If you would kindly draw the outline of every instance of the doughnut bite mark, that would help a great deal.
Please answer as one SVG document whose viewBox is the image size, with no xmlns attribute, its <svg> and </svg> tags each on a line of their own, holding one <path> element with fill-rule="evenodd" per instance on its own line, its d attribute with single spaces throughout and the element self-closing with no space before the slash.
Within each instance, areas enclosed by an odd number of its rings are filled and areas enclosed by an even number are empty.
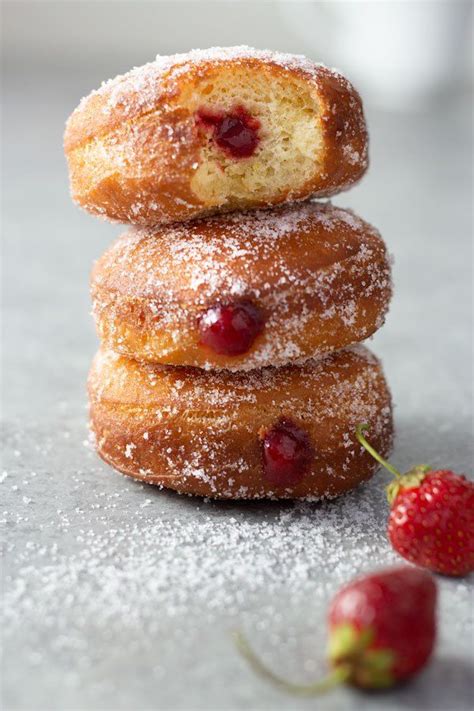
<svg viewBox="0 0 474 711">
<path fill-rule="evenodd" d="M 328 196 L 348 188 L 362 176 L 367 167 L 367 133 L 360 97 L 348 81 L 338 73 L 301 56 L 254 50 L 246 46 L 193 51 L 187 54 L 164 57 L 108 82 L 81 101 L 67 122 L 64 143 L 69 170 L 72 197 L 80 206 L 93 213 L 116 221 L 147 225 L 184 221 L 218 212 L 269 206 L 314 196 Z"/>
<path fill-rule="evenodd" d="M 372 441 L 384 457 L 390 449 L 392 438 L 392 423 L 390 395 L 378 360 L 363 346 L 355 346 L 303 365 L 255 370 L 246 373 L 210 372 L 194 369 L 142 364 L 107 350 L 100 350 L 93 363 L 89 378 L 90 420 L 98 452 L 104 460 L 120 471 L 140 480 L 184 493 L 221 498 L 309 498 L 335 497 L 371 477 L 378 465 L 357 442 L 354 429 L 359 422 L 370 422 Z"/>
<path fill-rule="evenodd" d="M 120 238 L 95 264 L 91 280 L 93 311 L 100 338 L 106 346 L 124 355 L 146 362 L 236 371 L 303 361 L 365 339 L 382 325 L 391 295 L 390 265 L 385 246 L 376 230 L 350 212 L 324 203 L 306 202 L 271 210 L 229 214 L 178 225 L 142 230 L 133 229 Z"/>
</svg>

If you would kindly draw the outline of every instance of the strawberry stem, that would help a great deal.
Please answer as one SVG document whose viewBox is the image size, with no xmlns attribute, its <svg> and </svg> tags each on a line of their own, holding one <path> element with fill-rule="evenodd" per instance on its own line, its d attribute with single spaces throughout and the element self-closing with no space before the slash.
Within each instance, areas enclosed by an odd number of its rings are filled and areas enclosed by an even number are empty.
<svg viewBox="0 0 474 711">
<path fill-rule="evenodd" d="M 281 678 L 266 667 L 253 651 L 245 638 L 240 632 L 235 632 L 235 642 L 238 650 L 247 661 L 256 673 L 270 681 L 284 690 L 290 693 L 302 696 L 309 696 L 323 693 L 340 684 L 348 680 L 352 671 L 350 665 L 339 665 L 328 675 L 324 678 L 314 683 L 307 685 L 292 683 Z"/>
<path fill-rule="evenodd" d="M 360 444 L 370 453 L 373 458 L 377 461 L 386 469 L 394 475 L 397 479 L 401 478 L 402 474 L 379 454 L 369 443 L 364 436 L 362 432 L 368 431 L 370 428 L 368 424 L 360 424 L 356 426 L 356 436 Z"/>
</svg>

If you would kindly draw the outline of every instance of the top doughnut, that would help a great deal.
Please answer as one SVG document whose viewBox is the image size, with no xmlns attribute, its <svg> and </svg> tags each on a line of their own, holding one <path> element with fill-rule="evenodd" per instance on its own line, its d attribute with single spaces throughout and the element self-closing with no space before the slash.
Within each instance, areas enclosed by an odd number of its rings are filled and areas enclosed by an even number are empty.
<svg viewBox="0 0 474 711">
<path fill-rule="evenodd" d="M 350 83 L 339 73 L 300 56 L 252 49 L 247 47 L 212 48 L 161 58 L 107 82 L 81 101 L 67 122 L 64 143 L 69 169 L 72 196 L 75 202 L 92 213 L 114 221 L 148 225 L 178 222 L 226 211 L 264 207 L 314 196 L 326 197 L 348 188 L 361 178 L 367 167 L 367 132 L 360 97 Z"/>
</svg>

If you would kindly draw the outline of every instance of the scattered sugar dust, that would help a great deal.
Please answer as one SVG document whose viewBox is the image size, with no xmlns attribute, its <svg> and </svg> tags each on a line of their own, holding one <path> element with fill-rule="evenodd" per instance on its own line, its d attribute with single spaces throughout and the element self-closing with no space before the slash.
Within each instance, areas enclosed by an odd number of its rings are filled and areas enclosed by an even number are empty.
<svg viewBox="0 0 474 711">
<path fill-rule="evenodd" d="M 216 664 L 221 675 L 247 674 L 232 645 L 231 629 L 241 628 L 274 669 L 306 681 L 321 670 L 325 639 L 325 611 L 330 597 L 341 584 L 360 573 L 400 561 L 389 548 L 384 531 L 386 512 L 382 474 L 350 495 L 331 502 L 271 503 L 219 503 L 167 493 L 120 477 L 98 461 L 90 447 L 78 447 L 77 431 L 69 438 L 60 431 L 34 438 L 27 432 L 10 432 L 11 443 L 23 452 L 20 457 L 13 456 L 2 477 L 3 523 L 7 532 L 3 626 L 6 659 L 22 659 L 21 665 L 12 665 L 41 695 L 54 695 L 56 709 L 78 700 L 87 708 L 88 698 L 110 700 L 121 683 L 125 699 L 141 694 L 133 684 L 149 684 L 164 694 L 179 694 L 176 685 L 186 679 L 216 679 Z M 469 585 L 464 581 L 442 581 L 442 641 L 444 653 L 452 651 L 456 639 L 465 635 L 469 613 Z M 18 692 L 23 680 L 13 672 L 9 682 Z M 173 679 L 179 666 L 182 681 Z M 123 680 L 117 680 L 117 670 L 123 669 Z M 70 466 L 79 459 L 81 468 Z M 158 684 L 166 678 L 165 690 Z"/>
</svg>

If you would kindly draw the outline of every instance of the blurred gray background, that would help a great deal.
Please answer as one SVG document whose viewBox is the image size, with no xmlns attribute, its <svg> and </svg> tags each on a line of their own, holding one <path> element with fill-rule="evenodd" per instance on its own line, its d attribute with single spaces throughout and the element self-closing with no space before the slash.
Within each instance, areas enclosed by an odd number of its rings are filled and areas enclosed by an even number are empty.
<svg viewBox="0 0 474 711">
<path fill-rule="evenodd" d="M 79 211 L 70 203 L 62 144 L 63 122 L 82 96 L 108 78 L 162 54 L 215 45 L 246 44 L 305 54 L 338 68 L 354 82 L 364 98 L 371 139 L 371 170 L 358 187 L 333 199 L 336 204 L 353 208 L 379 228 L 394 256 L 395 297 L 385 326 L 371 344 L 382 358 L 393 393 L 398 437 L 393 459 L 400 469 L 422 460 L 470 473 L 472 466 L 472 18 L 470 2 L 172 2 L 2 2 L 3 99 L 2 148 L 2 470 L 3 527 L 5 531 L 3 695 L 7 709 L 310 709 L 320 702 L 290 698 L 254 678 L 234 652 L 228 630 L 243 625 L 274 667 L 288 673 L 294 660 L 293 678 L 313 678 L 321 672 L 324 610 L 331 593 L 353 574 L 394 560 L 383 534 L 386 511 L 380 478 L 333 505 L 214 504 L 154 491 L 114 475 L 87 447 L 85 377 L 96 343 L 91 319 L 87 282 L 91 264 L 121 230 Z M 472 707 L 472 589 L 469 581 L 440 580 L 443 615 L 438 653 L 429 670 L 410 686 L 376 698 L 341 689 L 323 700 L 324 709 L 466 709 Z"/>
</svg>

